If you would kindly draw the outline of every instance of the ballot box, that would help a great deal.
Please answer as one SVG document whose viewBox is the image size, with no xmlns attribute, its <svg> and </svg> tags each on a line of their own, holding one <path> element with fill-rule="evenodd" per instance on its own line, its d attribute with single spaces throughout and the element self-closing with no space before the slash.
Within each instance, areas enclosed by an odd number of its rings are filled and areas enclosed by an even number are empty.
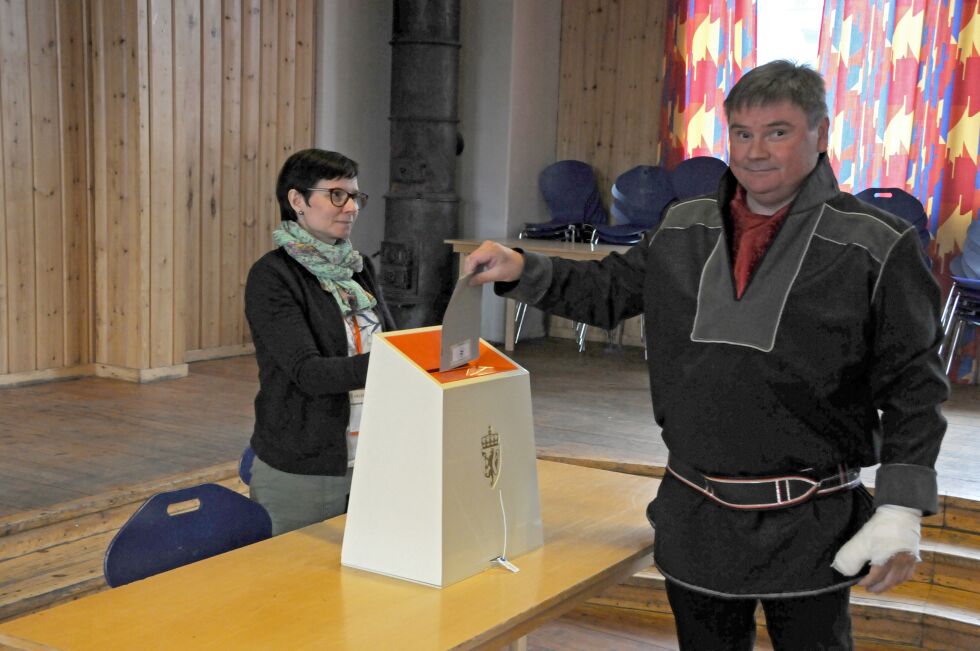
<svg viewBox="0 0 980 651">
<path fill-rule="evenodd" d="M 528 372 L 480 339 L 478 357 L 461 367 L 440 373 L 440 326 L 373 335 L 355 467 L 341 555 L 343 565 L 439 587 L 446 586 L 492 567 L 500 557 L 520 567 L 520 555 L 543 545 Z"/>
</svg>

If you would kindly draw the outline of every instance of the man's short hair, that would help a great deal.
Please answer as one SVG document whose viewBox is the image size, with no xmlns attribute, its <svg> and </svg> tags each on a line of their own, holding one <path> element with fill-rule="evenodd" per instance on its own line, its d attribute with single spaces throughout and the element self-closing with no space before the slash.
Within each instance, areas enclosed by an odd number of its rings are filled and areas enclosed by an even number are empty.
<svg viewBox="0 0 980 651">
<path fill-rule="evenodd" d="M 730 119 L 732 113 L 745 108 L 763 106 L 788 101 L 800 107 L 806 113 L 809 128 L 814 129 L 822 119 L 828 115 L 824 80 L 818 73 L 806 65 L 800 65 L 784 60 L 776 60 L 755 68 L 744 74 L 731 90 L 724 102 L 725 117 Z"/>
<path fill-rule="evenodd" d="M 287 159 L 281 169 L 277 180 L 276 193 L 282 221 L 295 221 L 298 217 L 288 201 L 289 190 L 296 189 L 308 203 L 312 193 L 309 189 L 322 180 L 351 179 L 358 176 L 358 164 L 340 153 L 314 148 L 297 151 Z"/>
</svg>

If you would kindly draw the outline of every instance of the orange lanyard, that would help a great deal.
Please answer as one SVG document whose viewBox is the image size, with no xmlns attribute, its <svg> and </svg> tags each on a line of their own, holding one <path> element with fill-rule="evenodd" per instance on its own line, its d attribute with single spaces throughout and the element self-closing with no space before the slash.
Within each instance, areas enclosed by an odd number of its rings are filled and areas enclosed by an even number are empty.
<svg viewBox="0 0 980 651">
<path fill-rule="evenodd" d="M 353 330 L 355 347 L 358 354 L 362 353 L 361 331 L 356 314 L 352 310 L 351 317 L 351 321 Z"/>
</svg>

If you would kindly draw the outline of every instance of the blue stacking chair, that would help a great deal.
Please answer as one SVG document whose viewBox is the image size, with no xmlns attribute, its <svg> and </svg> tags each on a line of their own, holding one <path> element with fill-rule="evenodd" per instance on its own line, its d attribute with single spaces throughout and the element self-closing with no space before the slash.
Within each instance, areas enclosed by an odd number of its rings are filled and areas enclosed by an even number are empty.
<svg viewBox="0 0 980 651">
<path fill-rule="evenodd" d="M 645 234 L 658 225 L 665 208 L 676 199 L 668 171 L 659 166 L 639 165 L 619 175 L 612 188 L 613 203 L 612 212 L 615 224 L 609 225 L 596 224 L 593 228 L 592 242 L 623 245 L 634 244 L 642 240 Z"/>
<path fill-rule="evenodd" d="M 728 167 L 724 161 L 710 156 L 695 156 L 679 163 L 671 172 L 671 183 L 674 189 L 677 199 L 682 200 L 692 197 L 715 193 L 718 187 L 719 182 Z"/>
<path fill-rule="evenodd" d="M 856 197 L 901 218 L 915 227 L 920 241 L 927 264 L 931 267 L 931 261 L 928 257 L 927 252 L 931 238 L 931 234 L 928 228 L 928 218 L 921 202 L 914 196 L 900 188 L 868 188 L 856 194 Z"/>
<path fill-rule="evenodd" d="M 980 222 L 973 221 L 967 229 L 966 237 L 961 255 L 954 259 L 951 265 L 951 269 L 954 275 L 971 278 L 980 278 Z"/>
<path fill-rule="evenodd" d="M 109 545 L 104 558 L 104 575 L 109 586 L 116 587 L 269 538 L 271 534 L 271 520 L 264 507 L 242 495 L 219 485 L 207 483 L 193 487 L 160 493 L 149 498 L 119 530 Z"/>
<path fill-rule="evenodd" d="M 254 450 L 248 444 L 245 448 L 239 460 L 238 473 L 241 480 L 245 485 L 250 485 L 251 477 L 252 466 L 255 458 Z"/>
<path fill-rule="evenodd" d="M 585 238 L 585 229 L 600 223 L 607 223 L 608 217 L 602 202 L 593 168 L 585 162 L 576 160 L 561 160 L 546 167 L 539 176 L 539 187 L 551 217 L 547 223 L 526 223 L 518 238 L 553 239 L 575 242 Z M 514 320 L 515 329 L 514 344 L 519 341 L 527 310 L 527 304 L 517 302 Z"/>
<path fill-rule="evenodd" d="M 944 336 L 939 353 L 944 362 L 945 372 L 949 374 L 955 361 L 959 345 L 967 328 L 973 328 L 976 337 L 976 327 L 980 325 L 980 279 L 956 275 L 952 275 L 953 285 L 948 296 L 941 318 Z M 957 258 L 951 264 L 951 270 L 955 273 L 961 267 L 955 263 L 961 259 Z"/>
<path fill-rule="evenodd" d="M 526 223 L 520 235 L 523 238 L 577 240 L 584 224 L 607 223 L 608 217 L 602 203 L 593 167 L 584 162 L 576 160 L 562 160 L 547 166 L 539 176 L 539 187 L 549 212 L 550 221 L 541 223 Z"/>
</svg>

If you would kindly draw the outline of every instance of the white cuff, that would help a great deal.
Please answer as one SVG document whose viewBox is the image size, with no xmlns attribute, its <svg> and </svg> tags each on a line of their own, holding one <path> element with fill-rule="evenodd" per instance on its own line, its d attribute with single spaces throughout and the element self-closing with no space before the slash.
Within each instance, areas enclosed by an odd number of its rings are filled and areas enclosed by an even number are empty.
<svg viewBox="0 0 980 651">
<path fill-rule="evenodd" d="M 909 552 L 919 560 L 919 547 L 922 510 L 888 504 L 879 506 L 868 522 L 838 551 L 832 564 L 833 569 L 847 576 L 852 576 L 858 573 L 869 560 L 874 565 L 882 565 L 898 552 Z"/>
</svg>

